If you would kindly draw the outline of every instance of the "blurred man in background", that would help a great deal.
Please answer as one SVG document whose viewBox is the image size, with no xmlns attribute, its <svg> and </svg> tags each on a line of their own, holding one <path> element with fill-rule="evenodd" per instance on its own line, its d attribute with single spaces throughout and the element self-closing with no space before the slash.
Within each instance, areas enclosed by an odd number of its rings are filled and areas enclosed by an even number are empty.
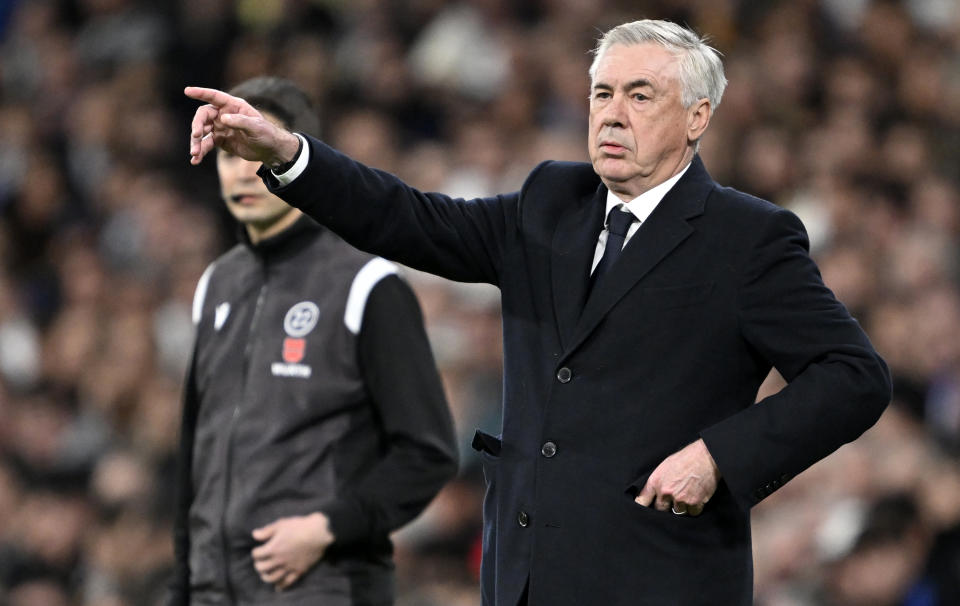
<svg viewBox="0 0 960 606">
<path fill-rule="evenodd" d="M 394 590 L 389 533 L 416 516 L 458 468 L 451 419 L 414 295 L 391 262 L 359 252 L 271 193 L 256 174 L 259 164 L 223 150 L 216 160 L 222 195 L 230 213 L 240 224 L 240 243 L 209 266 L 198 284 L 193 310 L 198 335 L 185 389 L 178 508 L 175 526 L 176 572 L 169 604 L 315 604 L 351 606 L 392 604 Z M 233 88 L 277 127 L 317 134 L 319 120 L 306 94 L 287 80 L 259 77 Z"/>
</svg>

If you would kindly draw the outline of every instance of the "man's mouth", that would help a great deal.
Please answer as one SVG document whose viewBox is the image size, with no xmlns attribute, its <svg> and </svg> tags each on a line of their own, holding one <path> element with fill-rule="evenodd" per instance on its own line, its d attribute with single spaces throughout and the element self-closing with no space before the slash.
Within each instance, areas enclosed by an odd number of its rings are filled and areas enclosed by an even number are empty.
<svg viewBox="0 0 960 606">
<path fill-rule="evenodd" d="M 600 149 L 607 153 L 617 154 L 625 152 L 627 149 L 626 147 L 614 141 L 602 141 L 599 145 Z"/>
<path fill-rule="evenodd" d="M 230 200 L 234 203 L 241 204 L 247 204 L 255 202 L 260 196 L 256 194 L 243 193 L 239 194 L 234 194 L 230 196 Z"/>
</svg>

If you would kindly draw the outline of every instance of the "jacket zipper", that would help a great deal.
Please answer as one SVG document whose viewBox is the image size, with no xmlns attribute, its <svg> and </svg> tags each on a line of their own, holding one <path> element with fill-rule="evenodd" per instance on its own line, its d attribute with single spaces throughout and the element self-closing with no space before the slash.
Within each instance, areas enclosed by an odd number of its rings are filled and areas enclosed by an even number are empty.
<svg viewBox="0 0 960 606">
<path fill-rule="evenodd" d="M 236 604 L 235 590 L 230 577 L 230 550 L 226 522 L 226 515 L 229 507 L 232 479 L 232 456 L 233 435 L 236 423 L 241 411 L 241 405 L 246 399 L 248 382 L 250 359 L 252 355 L 256 330 L 268 289 L 268 274 L 265 262 L 262 269 L 263 281 L 260 287 L 249 327 L 247 340 L 245 344 L 241 380 L 243 384 L 243 396 L 234 407 L 231 417 L 227 435 L 223 504 L 223 513 L 221 517 L 221 532 L 223 563 L 223 578 L 229 604 Z"/>
</svg>

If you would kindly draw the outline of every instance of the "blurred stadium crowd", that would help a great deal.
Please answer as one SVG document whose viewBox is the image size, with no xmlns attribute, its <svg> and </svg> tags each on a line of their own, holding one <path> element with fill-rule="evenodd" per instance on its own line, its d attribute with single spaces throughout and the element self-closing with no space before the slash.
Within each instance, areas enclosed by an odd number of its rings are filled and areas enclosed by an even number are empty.
<svg viewBox="0 0 960 606">
<path fill-rule="evenodd" d="M 190 299 L 206 264 L 233 242 L 233 230 L 219 200 L 214 165 L 188 166 L 187 132 L 194 105 L 180 94 L 185 84 L 226 87 L 257 74 L 288 76 L 320 100 L 326 139 L 355 158 L 397 174 L 421 189 L 474 196 L 516 189 L 538 160 L 586 160 L 587 69 L 598 32 L 620 22 L 646 17 L 675 19 L 709 35 L 724 55 L 730 85 L 703 144 L 702 155 L 714 179 L 791 208 L 805 221 L 826 282 L 862 322 L 895 376 L 895 401 L 877 426 L 755 508 L 756 600 L 759 606 L 941 606 L 960 604 L 960 8 L 955 0 L 388 0 L 3 0 L 0 6 L 0 603 L 12 606 L 153 606 L 160 603 L 172 556 L 169 532 L 181 378 L 191 347 Z M 400 606 L 472 606 L 477 604 L 481 477 L 468 443 L 475 427 L 498 432 L 501 367 L 498 297 L 493 288 L 449 283 L 411 271 L 451 403 L 463 452 L 462 472 L 419 520 L 396 535 Z M 761 392 L 780 386 L 773 375 Z"/>
</svg>

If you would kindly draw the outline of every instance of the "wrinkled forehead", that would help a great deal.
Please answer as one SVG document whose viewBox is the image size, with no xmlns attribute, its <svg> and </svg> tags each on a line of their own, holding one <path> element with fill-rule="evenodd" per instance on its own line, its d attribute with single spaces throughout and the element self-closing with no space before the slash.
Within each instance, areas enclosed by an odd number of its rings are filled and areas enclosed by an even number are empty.
<svg viewBox="0 0 960 606">
<path fill-rule="evenodd" d="M 679 82 L 680 70 L 680 53 L 655 42 L 642 42 L 633 44 L 619 43 L 611 44 L 598 59 L 593 85 L 603 84 L 613 86 L 642 79 L 664 86 L 671 82 Z"/>
</svg>

